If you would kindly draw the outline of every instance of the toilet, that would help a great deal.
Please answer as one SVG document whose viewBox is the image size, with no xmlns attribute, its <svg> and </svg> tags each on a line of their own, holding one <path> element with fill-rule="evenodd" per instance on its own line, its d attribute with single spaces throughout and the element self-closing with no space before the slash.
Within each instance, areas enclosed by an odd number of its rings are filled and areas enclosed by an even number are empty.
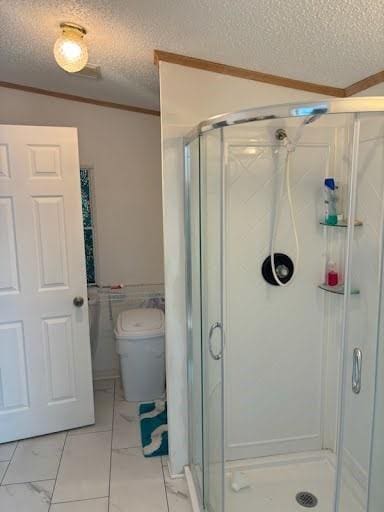
<svg viewBox="0 0 384 512">
<path fill-rule="evenodd" d="M 125 401 L 143 402 L 163 398 L 165 393 L 165 336 L 164 313 L 161 309 L 143 308 L 123 311 L 118 315 L 115 328 L 116 350 L 119 356 L 121 375 Z"/>
</svg>

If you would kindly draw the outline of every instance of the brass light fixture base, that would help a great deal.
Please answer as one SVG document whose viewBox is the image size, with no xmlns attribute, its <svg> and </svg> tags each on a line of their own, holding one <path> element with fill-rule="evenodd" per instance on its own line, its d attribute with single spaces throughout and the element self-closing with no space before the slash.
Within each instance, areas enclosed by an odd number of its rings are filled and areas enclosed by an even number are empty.
<svg viewBox="0 0 384 512">
<path fill-rule="evenodd" d="M 86 35 L 87 31 L 84 27 L 75 23 L 69 22 L 61 22 L 60 24 L 60 28 L 63 30 L 67 29 L 66 28 L 79 31 L 80 32 L 84 35 Z"/>
</svg>

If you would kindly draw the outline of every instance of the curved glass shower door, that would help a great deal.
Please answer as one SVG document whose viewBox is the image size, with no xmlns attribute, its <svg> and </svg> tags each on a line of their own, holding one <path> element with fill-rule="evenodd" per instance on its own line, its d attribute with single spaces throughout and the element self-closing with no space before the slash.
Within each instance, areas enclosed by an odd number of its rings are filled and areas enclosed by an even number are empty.
<svg viewBox="0 0 384 512">
<path fill-rule="evenodd" d="M 201 213 L 201 292 L 203 373 L 204 460 L 204 502 L 206 509 L 210 512 L 221 512 L 224 508 L 224 401 L 223 382 L 223 354 L 224 342 L 223 337 L 222 314 L 223 279 L 222 272 L 222 217 L 223 213 L 222 196 L 222 136 L 221 129 L 200 137 L 201 165 L 200 183 Z"/>
<path fill-rule="evenodd" d="M 203 503 L 203 476 L 204 472 L 203 455 L 203 401 L 201 323 L 201 259 L 200 236 L 200 139 L 197 138 L 185 147 L 185 195 L 186 215 L 185 229 L 187 234 L 186 239 L 187 277 L 187 323 L 188 345 L 188 389 L 189 411 L 189 463 L 199 500 Z"/>
<path fill-rule="evenodd" d="M 210 512 L 222 512 L 224 508 L 224 461 L 223 356 L 222 299 L 223 290 L 222 275 L 222 151 L 221 132 L 217 131 L 206 136 L 199 137 L 186 146 L 185 155 L 186 199 L 187 301 L 188 363 L 189 397 L 189 447 L 190 467 L 199 499 L 204 509 Z"/>
<path fill-rule="evenodd" d="M 347 243 L 347 253 L 344 307 L 343 360 L 338 444 L 336 511 L 341 512 L 380 512 L 384 509 L 383 474 L 379 475 L 378 470 L 383 464 L 383 452 L 379 449 L 383 442 L 383 433 L 373 429 L 376 392 L 376 421 L 380 421 L 382 404 L 380 362 L 379 356 L 383 350 L 382 302 L 383 288 L 384 197 L 384 116 L 380 114 L 355 114 L 349 163 L 350 202 Z M 363 226 L 357 227 L 352 219 L 361 219 Z M 355 296 L 351 291 L 357 284 L 359 293 Z M 379 375 L 375 379 L 377 367 Z M 381 479 L 381 486 L 376 484 Z"/>
<path fill-rule="evenodd" d="M 325 114 L 326 100 L 315 107 L 296 105 L 277 107 L 269 113 L 252 112 L 242 121 L 242 113 L 215 118 L 211 129 L 203 122 L 199 137 L 189 143 L 190 159 L 187 168 L 187 246 L 189 274 L 190 390 L 191 464 L 206 512 L 297 512 L 307 507 L 324 512 L 382 512 L 384 508 L 383 476 L 384 464 L 383 406 L 384 358 L 384 100 L 366 99 L 354 109 L 354 100 L 330 102 L 334 115 Z M 294 266 L 293 279 L 285 286 L 279 286 L 265 270 L 272 252 L 288 258 Z M 330 177 L 337 185 L 337 223 L 325 222 L 329 206 L 324 188 Z M 337 282 L 329 282 L 330 269 L 336 270 Z"/>
</svg>

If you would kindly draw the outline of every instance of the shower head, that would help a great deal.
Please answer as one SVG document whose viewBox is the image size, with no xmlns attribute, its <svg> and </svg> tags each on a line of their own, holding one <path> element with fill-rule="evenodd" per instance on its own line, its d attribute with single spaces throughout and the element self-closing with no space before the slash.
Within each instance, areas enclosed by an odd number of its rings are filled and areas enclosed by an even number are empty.
<svg viewBox="0 0 384 512">
<path fill-rule="evenodd" d="M 313 114 L 307 116 L 299 127 L 298 133 L 296 139 L 299 140 L 301 135 L 301 131 L 303 127 L 314 122 L 322 116 L 325 112 L 323 111 L 317 111 L 315 109 Z M 280 141 L 289 140 L 288 135 L 285 129 L 284 128 L 280 128 L 275 131 L 275 136 L 276 140 Z"/>
<path fill-rule="evenodd" d="M 304 120 L 304 125 L 306 125 L 310 124 L 314 122 L 322 116 L 322 114 L 318 113 L 319 114 L 315 114 L 308 117 Z"/>
<path fill-rule="evenodd" d="M 309 116 L 305 119 L 303 124 L 306 125 L 310 124 L 314 122 L 318 119 L 324 114 L 327 113 L 327 109 L 325 108 L 314 108 L 313 107 L 312 112 L 308 112 Z"/>
</svg>

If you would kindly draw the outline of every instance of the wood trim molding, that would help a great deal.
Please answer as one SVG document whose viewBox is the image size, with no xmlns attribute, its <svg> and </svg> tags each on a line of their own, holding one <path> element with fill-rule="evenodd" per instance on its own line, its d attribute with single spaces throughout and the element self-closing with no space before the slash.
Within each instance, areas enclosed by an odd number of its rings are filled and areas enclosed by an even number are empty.
<svg viewBox="0 0 384 512">
<path fill-rule="evenodd" d="M 162 61 L 185 66 L 241 78 L 270 84 L 289 88 L 303 90 L 320 94 L 338 97 L 345 97 L 345 89 L 334 87 L 297 80 L 281 76 L 273 75 L 251 70 L 196 58 L 172 53 L 159 50 L 154 50 L 154 62 L 157 64 Z"/>
<path fill-rule="evenodd" d="M 150 115 L 156 116 L 160 116 L 160 111 L 140 107 L 122 104 L 85 97 L 53 91 L 9 82 L 0 81 L 0 87 L 18 90 L 52 97 L 67 100 L 89 104 L 126 111 Z"/>
<path fill-rule="evenodd" d="M 154 62 L 157 66 L 161 60 L 162 61 L 198 69 L 236 77 L 270 84 L 295 89 L 302 90 L 334 97 L 349 97 L 368 88 L 378 84 L 384 82 L 384 70 L 372 75 L 345 88 L 334 87 L 325 85 L 302 81 L 280 76 L 268 74 L 257 71 L 242 68 L 173 53 L 160 50 L 154 50 Z"/>
<path fill-rule="evenodd" d="M 281 76 L 273 75 L 247 69 L 196 58 L 159 50 L 154 50 L 154 62 L 157 66 L 161 60 L 162 61 L 198 69 L 279 86 L 321 94 L 329 96 L 342 97 L 350 97 L 373 86 L 384 82 L 384 70 L 363 79 L 345 88 L 341 88 L 297 80 Z M 117 103 L 43 89 L 10 82 L 0 81 L 0 87 L 18 90 L 73 101 L 132 112 L 156 116 L 160 116 L 160 111 L 141 107 Z"/>
<path fill-rule="evenodd" d="M 352 96 L 373 86 L 384 82 L 384 70 L 377 73 L 367 77 L 345 88 L 345 96 L 348 97 Z"/>
</svg>

